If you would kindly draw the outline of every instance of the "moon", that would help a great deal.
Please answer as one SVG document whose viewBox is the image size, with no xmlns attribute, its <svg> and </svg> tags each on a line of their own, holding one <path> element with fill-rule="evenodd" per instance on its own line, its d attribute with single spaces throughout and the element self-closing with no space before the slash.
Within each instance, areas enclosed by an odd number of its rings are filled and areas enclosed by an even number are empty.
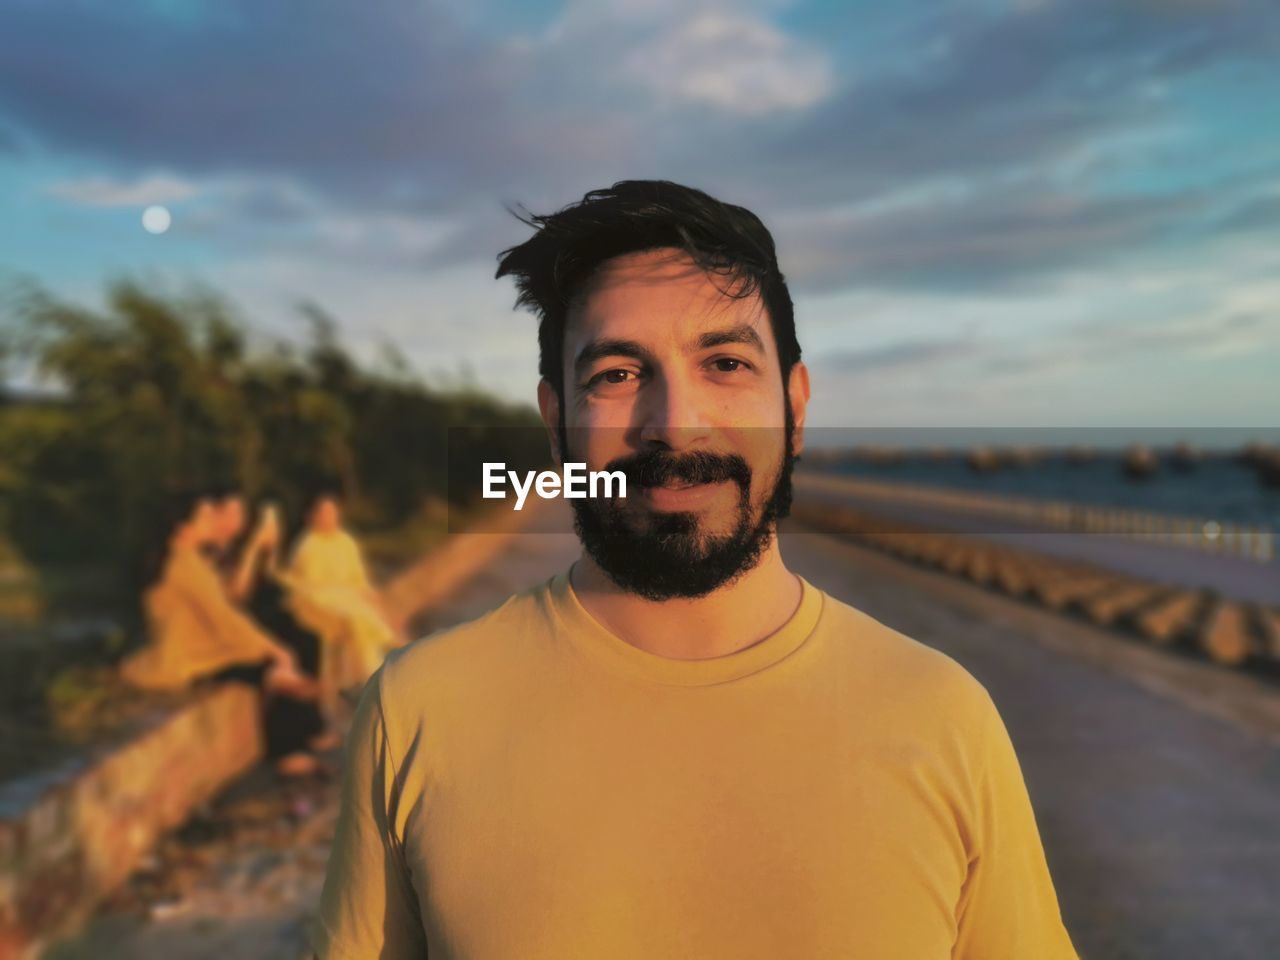
<svg viewBox="0 0 1280 960">
<path fill-rule="evenodd" d="M 142 225 L 147 232 L 156 235 L 163 234 L 170 228 L 172 220 L 170 212 L 164 205 L 151 205 L 144 210 L 142 216 Z"/>
</svg>

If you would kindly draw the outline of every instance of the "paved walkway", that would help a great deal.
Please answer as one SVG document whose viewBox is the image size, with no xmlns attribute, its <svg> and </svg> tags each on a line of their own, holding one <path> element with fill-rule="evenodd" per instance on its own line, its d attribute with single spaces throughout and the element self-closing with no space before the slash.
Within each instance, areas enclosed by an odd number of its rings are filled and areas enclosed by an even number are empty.
<svg viewBox="0 0 1280 960">
<path fill-rule="evenodd" d="M 1021 760 L 1068 928 L 1084 960 L 1228 960 L 1276 958 L 1280 934 L 1280 821 L 1280 722 L 1275 711 L 1232 712 L 1235 700 L 1280 699 L 1280 693 L 1254 679 L 1143 646 L 1119 636 L 822 535 L 799 535 L 783 548 L 791 566 L 812 582 L 891 626 L 954 657 L 987 686 L 1003 716 Z"/>
</svg>

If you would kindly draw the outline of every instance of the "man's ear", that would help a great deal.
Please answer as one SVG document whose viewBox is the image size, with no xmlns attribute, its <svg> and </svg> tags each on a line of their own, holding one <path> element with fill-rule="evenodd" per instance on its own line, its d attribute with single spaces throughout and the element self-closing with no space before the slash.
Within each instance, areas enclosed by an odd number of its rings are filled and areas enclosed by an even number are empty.
<svg viewBox="0 0 1280 960">
<path fill-rule="evenodd" d="M 802 361 L 797 361 L 792 367 L 789 373 L 787 391 L 787 400 L 791 408 L 795 428 L 793 436 L 793 454 L 798 456 L 804 447 L 804 426 L 807 406 L 810 396 L 810 386 L 807 368 Z"/>
<path fill-rule="evenodd" d="M 560 432 L 559 428 L 561 407 L 558 394 L 549 382 L 544 378 L 539 381 L 537 391 L 539 410 L 545 427 L 547 431 L 553 459 L 557 465 L 563 465 L 563 456 L 560 447 Z"/>
</svg>

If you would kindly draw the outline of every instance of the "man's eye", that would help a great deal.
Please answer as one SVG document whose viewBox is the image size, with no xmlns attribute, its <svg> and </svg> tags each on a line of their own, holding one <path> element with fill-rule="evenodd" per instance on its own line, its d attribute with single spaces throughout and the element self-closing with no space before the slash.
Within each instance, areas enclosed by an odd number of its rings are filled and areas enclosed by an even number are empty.
<svg viewBox="0 0 1280 960">
<path fill-rule="evenodd" d="M 612 369 L 601 372 L 590 379 L 588 386 L 593 386 L 601 383 L 612 384 L 620 384 L 625 382 L 634 376 L 633 372 L 625 369 Z"/>
<path fill-rule="evenodd" d="M 719 372 L 734 372 L 746 366 L 744 362 L 735 358 L 718 358 L 712 361 L 713 364 Z"/>
</svg>

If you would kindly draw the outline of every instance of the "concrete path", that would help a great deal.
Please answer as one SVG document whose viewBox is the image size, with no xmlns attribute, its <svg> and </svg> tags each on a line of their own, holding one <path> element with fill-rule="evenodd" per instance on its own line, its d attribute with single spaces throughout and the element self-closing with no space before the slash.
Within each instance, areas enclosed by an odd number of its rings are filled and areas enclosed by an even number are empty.
<svg viewBox="0 0 1280 960">
<path fill-rule="evenodd" d="M 1068 930 L 1084 960 L 1227 960 L 1274 959 L 1280 939 L 1280 820 L 1280 692 L 1256 679 L 1146 647 L 1121 637 L 826 536 L 801 533 L 784 544 L 790 566 L 814 583 L 891 626 L 956 658 L 987 687 L 1006 722 L 1023 767 Z"/>
</svg>

